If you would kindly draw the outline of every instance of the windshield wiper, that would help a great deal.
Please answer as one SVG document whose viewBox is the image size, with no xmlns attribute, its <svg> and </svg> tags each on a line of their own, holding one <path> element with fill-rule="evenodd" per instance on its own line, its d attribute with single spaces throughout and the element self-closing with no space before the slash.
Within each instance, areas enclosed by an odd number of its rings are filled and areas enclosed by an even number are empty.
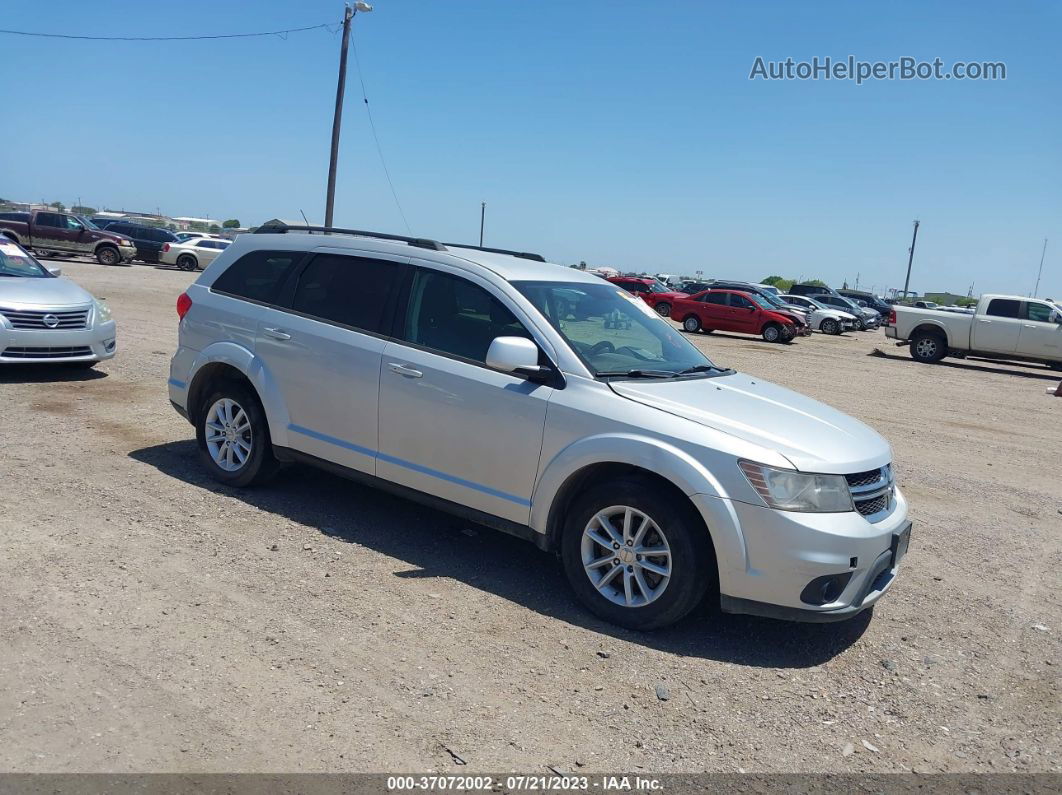
<svg viewBox="0 0 1062 795">
<path fill-rule="evenodd" d="M 702 364 L 696 365 L 674 374 L 677 375 L 683 375 L 706 372 L 716 371 L 722 373 L 731 372 L 730 368 L 721 368 L 715 365 Z"/>
<path fill-rule="evenodd" d="M 605 371 L 596 373 L 598 376 L 607 377 L 655 378 L 669 378 L 673 377 L 677 374 L 672 371 L 645 369 L 632 369 L 625 371 Z"/>
</svg>

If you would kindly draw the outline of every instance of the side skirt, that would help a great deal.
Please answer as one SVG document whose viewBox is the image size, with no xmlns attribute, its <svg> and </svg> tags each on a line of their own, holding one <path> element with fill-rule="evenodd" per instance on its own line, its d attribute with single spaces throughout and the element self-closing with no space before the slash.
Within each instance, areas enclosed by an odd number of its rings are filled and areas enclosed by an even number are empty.
<svg viewBox="0 0 1062 795">
<path fill-rule="evenodd" d="M 286 463 L 300 463 L 315 467 L 394 495 L 458 517 L 473 523 L 485 526 L 533 543 L 544 551 L 552 551 L 551 539 L 545 534 L 539 533 L 527 526 L 447 500 L 371 475 L 317 457 L 291 448 L 274 446 L 273 451 L 277 459 Z"/>
</svg>

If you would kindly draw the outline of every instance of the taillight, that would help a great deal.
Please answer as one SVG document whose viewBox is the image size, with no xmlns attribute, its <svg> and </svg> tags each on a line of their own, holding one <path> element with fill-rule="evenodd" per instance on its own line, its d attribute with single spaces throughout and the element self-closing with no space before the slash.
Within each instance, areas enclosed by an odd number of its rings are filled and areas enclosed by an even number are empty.
<svg viewBox="0 0 1062 795">
<path fill-rule="evenodd" d="M 889 313 L 888 322 L 889 325 L 895 325 L 897 320 L 896 312 L 895 308 L 891 308 Z"/>
<path fill-rule="evenodd" d="M 177 300 L 176 307 L 179 319 L 183 319 L 192 306 L 192 301 L 187 293 L 182 293 Z"/>
<path fill-rule="evenodd" d="M 162 252 L 168 252 L 170 249 L 170 244 L 166 242 L 162 248 Z"/>
</svg>

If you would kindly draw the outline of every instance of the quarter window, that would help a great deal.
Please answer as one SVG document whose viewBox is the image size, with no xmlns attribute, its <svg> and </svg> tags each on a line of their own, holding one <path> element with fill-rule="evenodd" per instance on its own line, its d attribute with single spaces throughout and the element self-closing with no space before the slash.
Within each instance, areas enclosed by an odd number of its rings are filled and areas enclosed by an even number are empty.
<svg viewBox="0 0 1062 795">
<path fill-rule="evenodd" d="M 1018 318 L 1020 310 L 1021 301 L 1010 299 L 994 299 L 990 301 L 986 314 L 992 316 L 1011 318 Z"/>
<path fill-rule="evenodd" d="M 256 251 L 245 255 L 232 264 L 214 283 L 211 288 L 213 291 L 236 297 L 267 304 L 276 304 L 285 281 L 295 266 L 304 256 L 304 252 L 284 251 Z"/>
<path fill-rule="evenodd" d="M 462 278 L 435 271 L 423 269 L 418 270 L 410 297 L 403 337 L 408 342 L 441 352 L 477 362 L 485 362 L 490 343 L 497 337 L 506 336 L 532 337 L 525 328 L 500 301 L 478 286 Z"/>
<path fill-rule="evenodd" d="M 325 254 L 316 256 L 300 274 L 292 306 L 294 311 L 345 326 L 375 333 L 384 333 L 390 330 L 383 327 L 390 298 L 397 288 L 402 265 L 392 261 L 351 256 Z"/>
</svg>

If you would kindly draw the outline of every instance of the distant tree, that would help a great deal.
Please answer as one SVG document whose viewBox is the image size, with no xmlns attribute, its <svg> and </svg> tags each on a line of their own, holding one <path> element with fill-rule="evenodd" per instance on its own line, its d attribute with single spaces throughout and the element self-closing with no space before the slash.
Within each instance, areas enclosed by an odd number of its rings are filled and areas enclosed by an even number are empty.
<svg viewBox="0 0 1062 795">
<path fill-rule="evenodd" d="M 817 279 L 809 279 L 802 282 L 805 284 L 821 287 L 828 287 L 827 283 L 821 280 Z"/>
<path fill-rule="evenodd" d="M 222 226 L 227 229 L 232 228 L 239 228 L 241 225 L 239 220 L 235 219 L 228 219 L 223 222 Z"/>
<path fill-rule="evenodd" d="M 211 233 L 217 233 L 221 231 L 221 229 L 217 224 L 213 224 L 209 226 L 209 230 L 207 230 Z"/>
<path fill-rule="evenodd" d="M 95 208 L 81 205 L 75 205 L 70 208 L 72 213 L 88 216 L 94 215 L 99 211 Z"/>
<path fill-rule="evenodd" d="M 198 221 L 193 221 L 188 224 L 190 231 L 203 232 L 208 231 L 206 224 Z"/>
<path fill-rule="evenodd" d="M 774 275 L 763 278 L 760 283 L 768 285 L 776 286 L 779 281 L 784 281 L 783 277 L 777 275 Z"/>
<path fill-rule="evenodd" d="M 171 231 L 176 231 L 177 229 L 176 225 L 173 223 L 168 223 L 165 228 Z"/>
<path fill-rule="evenodd" d="M 61 212 L 65 210 L 65 205 L 61 202 L 56 201 L 49 203 L 49 207 L 55 208 L 57 210 Z"/>
<path fill-rule="evenodd" d="M 978 299 L 970 297 L 964 297 L 956 300 L 956 305 L 963 307 L 972 306 L 976 306 L 978 302 Z"/>
</svg>

